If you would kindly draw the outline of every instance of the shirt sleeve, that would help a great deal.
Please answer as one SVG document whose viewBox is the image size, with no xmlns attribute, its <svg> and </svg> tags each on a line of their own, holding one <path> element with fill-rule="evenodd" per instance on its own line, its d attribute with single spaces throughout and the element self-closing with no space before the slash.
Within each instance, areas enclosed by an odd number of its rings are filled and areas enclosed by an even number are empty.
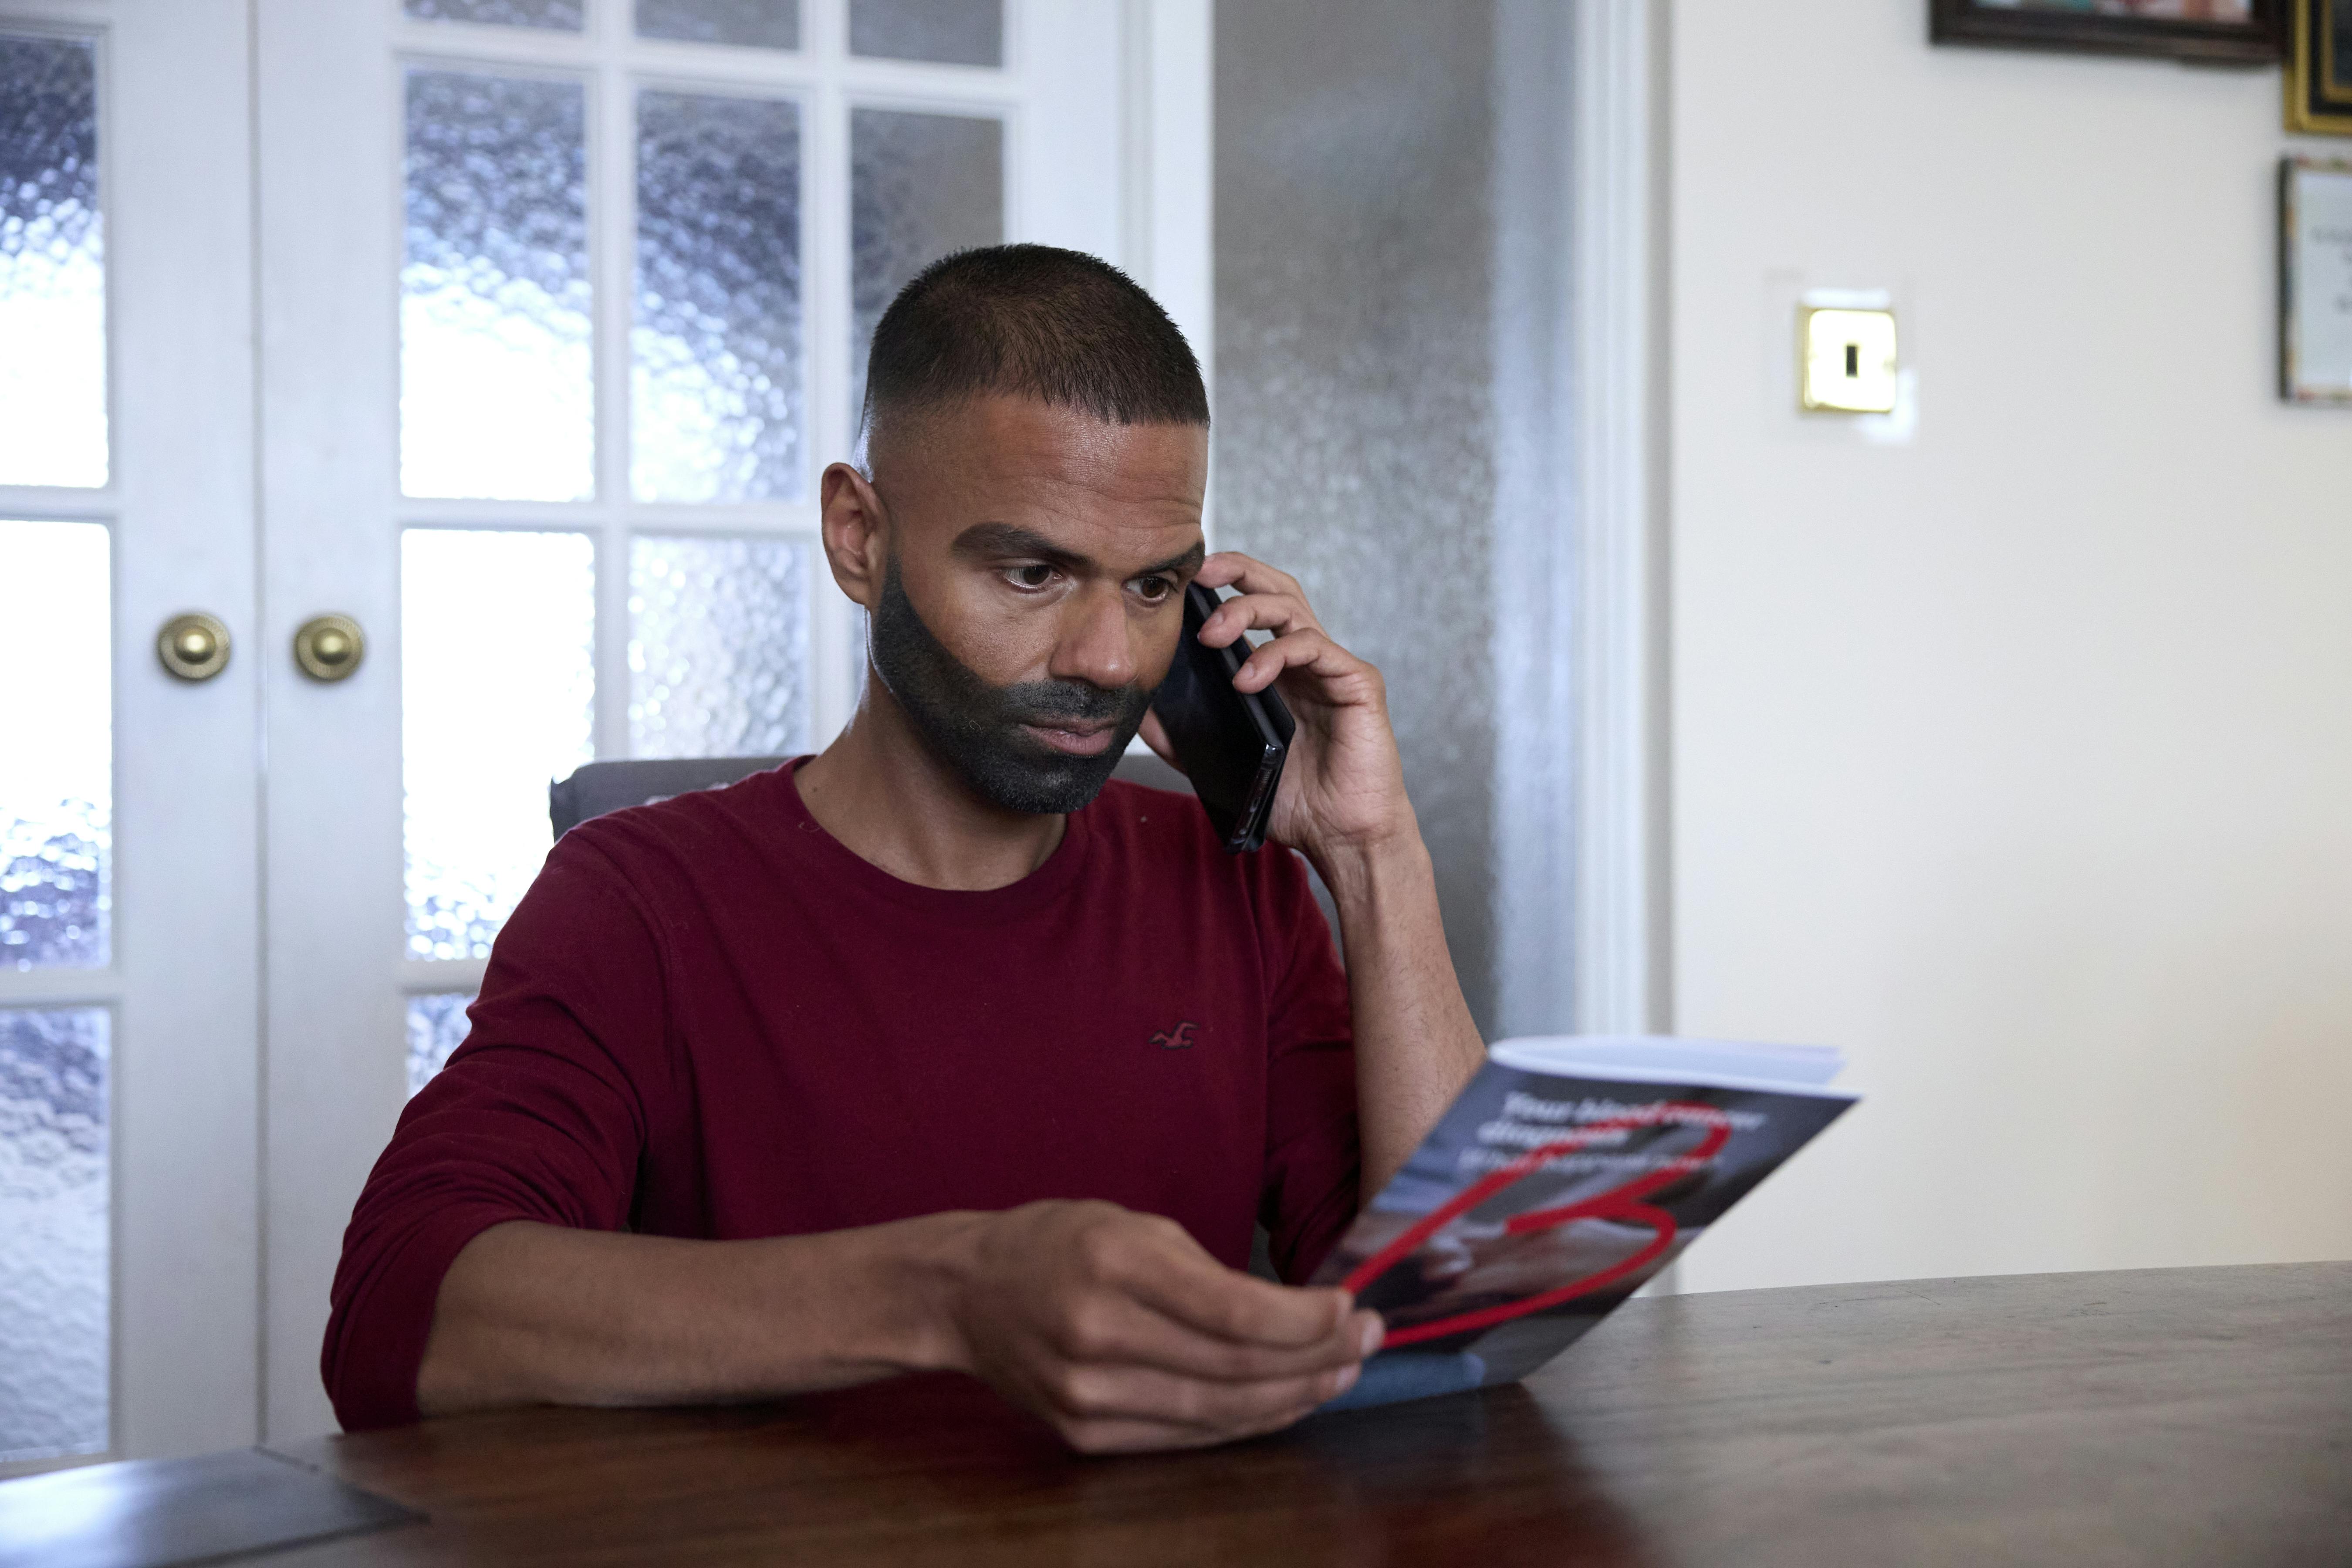
<svg viewBox="0 0 2352 1568">
<path fill-rule="evenodd" d="M 1360 1174 L 1355 1064 L 1348 984 L 1328 924 L 1312 892 L 1305 862 L 1294 853 L 1271 847 L 1259 853 L 1255 893 L 1267 973 L 1273 982 L 1268 1024 L 1268 1118 L 1260 1222 L 1268 1232 L 1270 1257 L 1284 1280 L 1299 1284 L 1309 1278 L 1357 1215 Z"/>
<path fill-rule="evenodd" d="M 626 1223 L 646 1131 L 648 1092 L 659 1092 L 667 1045 L 664 963 L 656 928 L 614 864 L 578 830 L 562 839 L 495 942 L 467 1040 L 406 1107 L 361 1194 L 344 1240 L 320 1367 L 340 1422 L 352 1431 L 416 1420 L 416 1379 L 443 1277 L 459 1251 L 485 1228 L 515 1219 L 612 1231 Z"/>
</svg>

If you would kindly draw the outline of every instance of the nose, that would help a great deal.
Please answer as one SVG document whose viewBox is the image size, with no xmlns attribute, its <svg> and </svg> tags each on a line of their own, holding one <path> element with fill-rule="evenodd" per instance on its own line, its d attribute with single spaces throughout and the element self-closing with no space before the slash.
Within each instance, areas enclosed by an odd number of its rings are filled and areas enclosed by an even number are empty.
<svg viewBox="0 0 2352 1568">
<path fill-rule="evenodd" d="M 1132 641 L 1134 631 L 1118 584 L 1090 584 L 1066 601 L 1061 637 L 1049 668 L 1054 678 L 1081 680 L 1105 689 L 1129 686 L 1137 679 L 1138 661 Z"/>
</svg>

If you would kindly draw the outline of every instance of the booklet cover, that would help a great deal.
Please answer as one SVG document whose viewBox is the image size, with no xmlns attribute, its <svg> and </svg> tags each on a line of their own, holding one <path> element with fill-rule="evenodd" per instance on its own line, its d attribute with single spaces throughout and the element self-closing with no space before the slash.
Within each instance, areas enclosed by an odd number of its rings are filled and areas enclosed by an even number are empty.
<svg viewBox="0 0 2352 1568">
<path fill-rule="evenodd" d="M 1386 1320 L 1387 1341 L 1354 1386 L 1325 1409 L 1360 1407 L 1517 1380 L 1553 1358 L 1676 1257 L 1704 1230 L 1859 1098 L 1828 1086 L 1843 1063 L 1834 1049 L 1656 1037 L 1590 1036 L 1503 1040 L 1419 1149 L 1353 1225 L 1311 1282 L 1343 1285 Z"/>
</svg>

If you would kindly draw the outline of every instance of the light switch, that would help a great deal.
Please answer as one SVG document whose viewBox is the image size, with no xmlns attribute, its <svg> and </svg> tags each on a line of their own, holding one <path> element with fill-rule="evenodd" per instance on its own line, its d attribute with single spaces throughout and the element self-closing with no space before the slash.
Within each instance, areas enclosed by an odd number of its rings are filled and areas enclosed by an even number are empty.
<svg viewBox="0 0 2352 1568">
<path fill-rule="evenodd" d="M 1806 306 L 1800 309 L 1801 402 L 1805 411 L 1884 414 L 1894 411 L 1898 397 L 1896 324 L 1892 310 Z"/>
</svg>

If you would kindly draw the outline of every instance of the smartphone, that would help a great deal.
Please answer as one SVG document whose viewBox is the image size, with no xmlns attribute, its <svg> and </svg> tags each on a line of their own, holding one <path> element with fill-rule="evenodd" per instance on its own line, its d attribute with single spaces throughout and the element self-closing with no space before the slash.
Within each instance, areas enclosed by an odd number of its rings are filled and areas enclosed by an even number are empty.
<svg viewBox="0 0 2352 1568">
<path fill-rule="evenodd" d="M 1185 590 L 1184 623 L 1177 656 L 1151 701 L 1183 770 L 1229 853 L 1240 853 L 1261 848 L 1295 727 L 1294 718 L 1276 690 L 1243 694 L 1232 681 L 1252 649 L 1245 636 L 1224 648 L 1212 648 L 1199 642 L 1199 630 L 1221 602 L 1214 591 L 1191 583 Z"/>
</svg>

